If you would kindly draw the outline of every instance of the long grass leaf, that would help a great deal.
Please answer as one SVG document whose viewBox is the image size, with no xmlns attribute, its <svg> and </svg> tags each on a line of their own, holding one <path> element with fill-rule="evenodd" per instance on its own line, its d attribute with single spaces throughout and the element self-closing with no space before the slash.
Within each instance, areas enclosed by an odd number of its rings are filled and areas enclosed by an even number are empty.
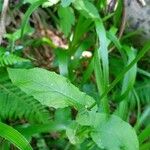
<svg viewBox="0 0 150 150">
<path fill-rule="evenodd" d="M 0 136 L 6 139 L 12 143 L 21 150 L 32 150 L 32 148 L 29 144 L 27 140 L 22 136 L 24 135 L 22 135 L 16 130 L 12 128 L 12 127 L 5 124 L 1 122 L 0 123 Z"/>
</svg>

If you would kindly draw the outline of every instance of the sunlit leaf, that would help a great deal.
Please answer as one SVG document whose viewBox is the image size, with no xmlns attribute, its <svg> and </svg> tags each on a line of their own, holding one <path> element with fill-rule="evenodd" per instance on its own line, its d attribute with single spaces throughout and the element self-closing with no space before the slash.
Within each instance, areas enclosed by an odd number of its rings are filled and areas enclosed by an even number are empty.
<svg viewBox="0 0 150 150">
<path fill-rule="evenodd" d="M 76 87 L 72 84 L 70 82 L 68 79 L 53 72 L 50 72 L 46 70 L 39 68 L 35 68 L 33 69 L 8 69 L 9 75 L 13 83 L 26 93 L 32 96 L 44 105 L 51 107 L 58 108 L 63 108 L 69 106 L 73 106 L 78 109 L 81 108 L 85 108 L 89 106 L 94 102 L 93 98 L 82 92 Z"/>
</svg>

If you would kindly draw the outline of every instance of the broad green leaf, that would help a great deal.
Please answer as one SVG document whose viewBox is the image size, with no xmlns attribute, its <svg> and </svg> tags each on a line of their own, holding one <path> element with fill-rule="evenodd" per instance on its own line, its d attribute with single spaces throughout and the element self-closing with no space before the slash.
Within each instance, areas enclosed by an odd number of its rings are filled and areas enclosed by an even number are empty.
<svg viewBox="0 0 150 150">
<path fill-rule="evenodd" d="M 61 76 L 56 74 L 57 73 L 52 72 L 39 68 L 35 68 L 31 69 L 8 69 L 9 76 L 13 83 L 14 84 L 19 87 L 23 91 L 28 94 L 32 96 L 44 105 L 51 107 L 58 108 L 63 108 L 69 106 L 73 106 L 77 109 L 83 108 L 87 108 L 93 101 L 94 103 L 94 99 L 86 94 L 82 92 L 76 87 L 72 84 L 70 82 L 67 78 Z"/>
<path fill-rule="evenodd" d="M 65 7 L 69 6 L 72 2 L 74 0 L 61 0 L 61 4 L 64 8 Z"/>
<path fill-rule="evenodd" d="M 97 9 L 90 1 L 86 0 L 75 0 L 73 3 L 75 8 L 79 11 L 80 11 L 81 14 L 88 18 L 94 19 L 99 18 L 99 14 Z"/>
<path fill-rule="evenodd" d="M 75 21 L 75 18 L 73 10 L 71 7 L 65 7 L 65 8 L 61 6 L 60 6 L 58 10 L 58 14 L 60 19 L 60 26 L 65 35 L 68 36 L 69 32 L 70 33 L 72 25 L 74 25 Z"/>
<path fill-rule="evenodd" d="M 43 107 L 43 105 L 32 97 L 30 96 L 29 96 L 20 90 L 20 89 L 13 85 L 9 79 L 6 69 L 7 68 L 3 69 L 1 67 L 0 72 L 0 120 L 19 120 L 23 119 L 31 123 L 46 123 L 49 121 L 50 117 L 49 111 L 48 111 L 46 107 Z"/>
<path fill-rule="evenodd" d="M 5 124 L 1 122 L 0 123 L 0 135 L 3 139 L 4 138 L 9 141 L 21 150 L 32 150 L 32 148 L 29 144 L 27 140 L 16 130 L 12 128 L 12 127 Z"/>
<path fill-rule="evenodd" d="M 98 146 L 98 147 L 102 149 L 113 150 L 137 150 L 139 149 L 139 145 L 136 133 L 134 129 L 127 123 L 122 120 L 118 117 L 114 115 L 108 116 L 107 114 L 101 113 L 97 113 L 93 111 L 90 112 L 82 113 L 78 115 L 77 120 L 78 123 L 83 126 L 88 126 L 92 127 L 91 134 L 90 134 L 93 140 Z"/>
</svg>

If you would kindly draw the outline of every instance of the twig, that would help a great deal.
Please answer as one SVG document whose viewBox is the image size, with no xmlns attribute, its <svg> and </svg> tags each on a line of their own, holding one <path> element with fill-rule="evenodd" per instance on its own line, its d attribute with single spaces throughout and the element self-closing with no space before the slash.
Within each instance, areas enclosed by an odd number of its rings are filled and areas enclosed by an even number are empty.
<svg viewBox="0 0 150 150">
<path fill-rule="evenodd" d="M 7 11 L 9 2 L 9 0 L 4 0 L 3 5 L 1 16 L 0 21 L 0 46 L 2 42 L 3 36 L 5 33 L 6 28 L 5 30 L 6 15 Z"/>
</svg>

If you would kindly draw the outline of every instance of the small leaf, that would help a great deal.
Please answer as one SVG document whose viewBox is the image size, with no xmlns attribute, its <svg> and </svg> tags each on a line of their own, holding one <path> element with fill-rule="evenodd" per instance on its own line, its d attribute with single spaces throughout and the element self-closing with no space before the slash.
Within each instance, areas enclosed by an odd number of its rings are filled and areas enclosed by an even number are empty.
<svg viewBox="0 0 150 150">
<path fill-rule="evenodd" d="M 51 107 L 58 108 L 63 108 L 69 106 L 74 106 L 76 109 L 85 108 L 89 107 L 94 101 L 94 99 L 86 94 L 82 92 L 76 87 L 72 84 L 70 82 L 68 79 L 53 72 L 50 72 L 46 70 L 39 68 L 36 68 L 32 69 L 8 69 L 9 76 L 13 83 L 17 86 L 23 91 L 29 95 L 33 96 L 37 100 L 44 105 Z"/>
<path fill-rule="evenodd" d="M 99 14 L 97 8 L 90 2 L 86 0 L 75 0 L 73 3 L 75 8 L 79 11 L 80 11 L 81 14 L 88 18 L 95 19 L 99 18 Z"/>
<path fill-rule="evenodd" d="M 60 26 L 65 35 L 68 36 L 69 32 L 70 33 L 72 25 L 74 25 L 75 21 L 75 18 L 73 10 L 71 7 L 65 7 L 65 8 L 60 6 L 58 10 L 58 14 L 60 19 Z"/>
</svg>

